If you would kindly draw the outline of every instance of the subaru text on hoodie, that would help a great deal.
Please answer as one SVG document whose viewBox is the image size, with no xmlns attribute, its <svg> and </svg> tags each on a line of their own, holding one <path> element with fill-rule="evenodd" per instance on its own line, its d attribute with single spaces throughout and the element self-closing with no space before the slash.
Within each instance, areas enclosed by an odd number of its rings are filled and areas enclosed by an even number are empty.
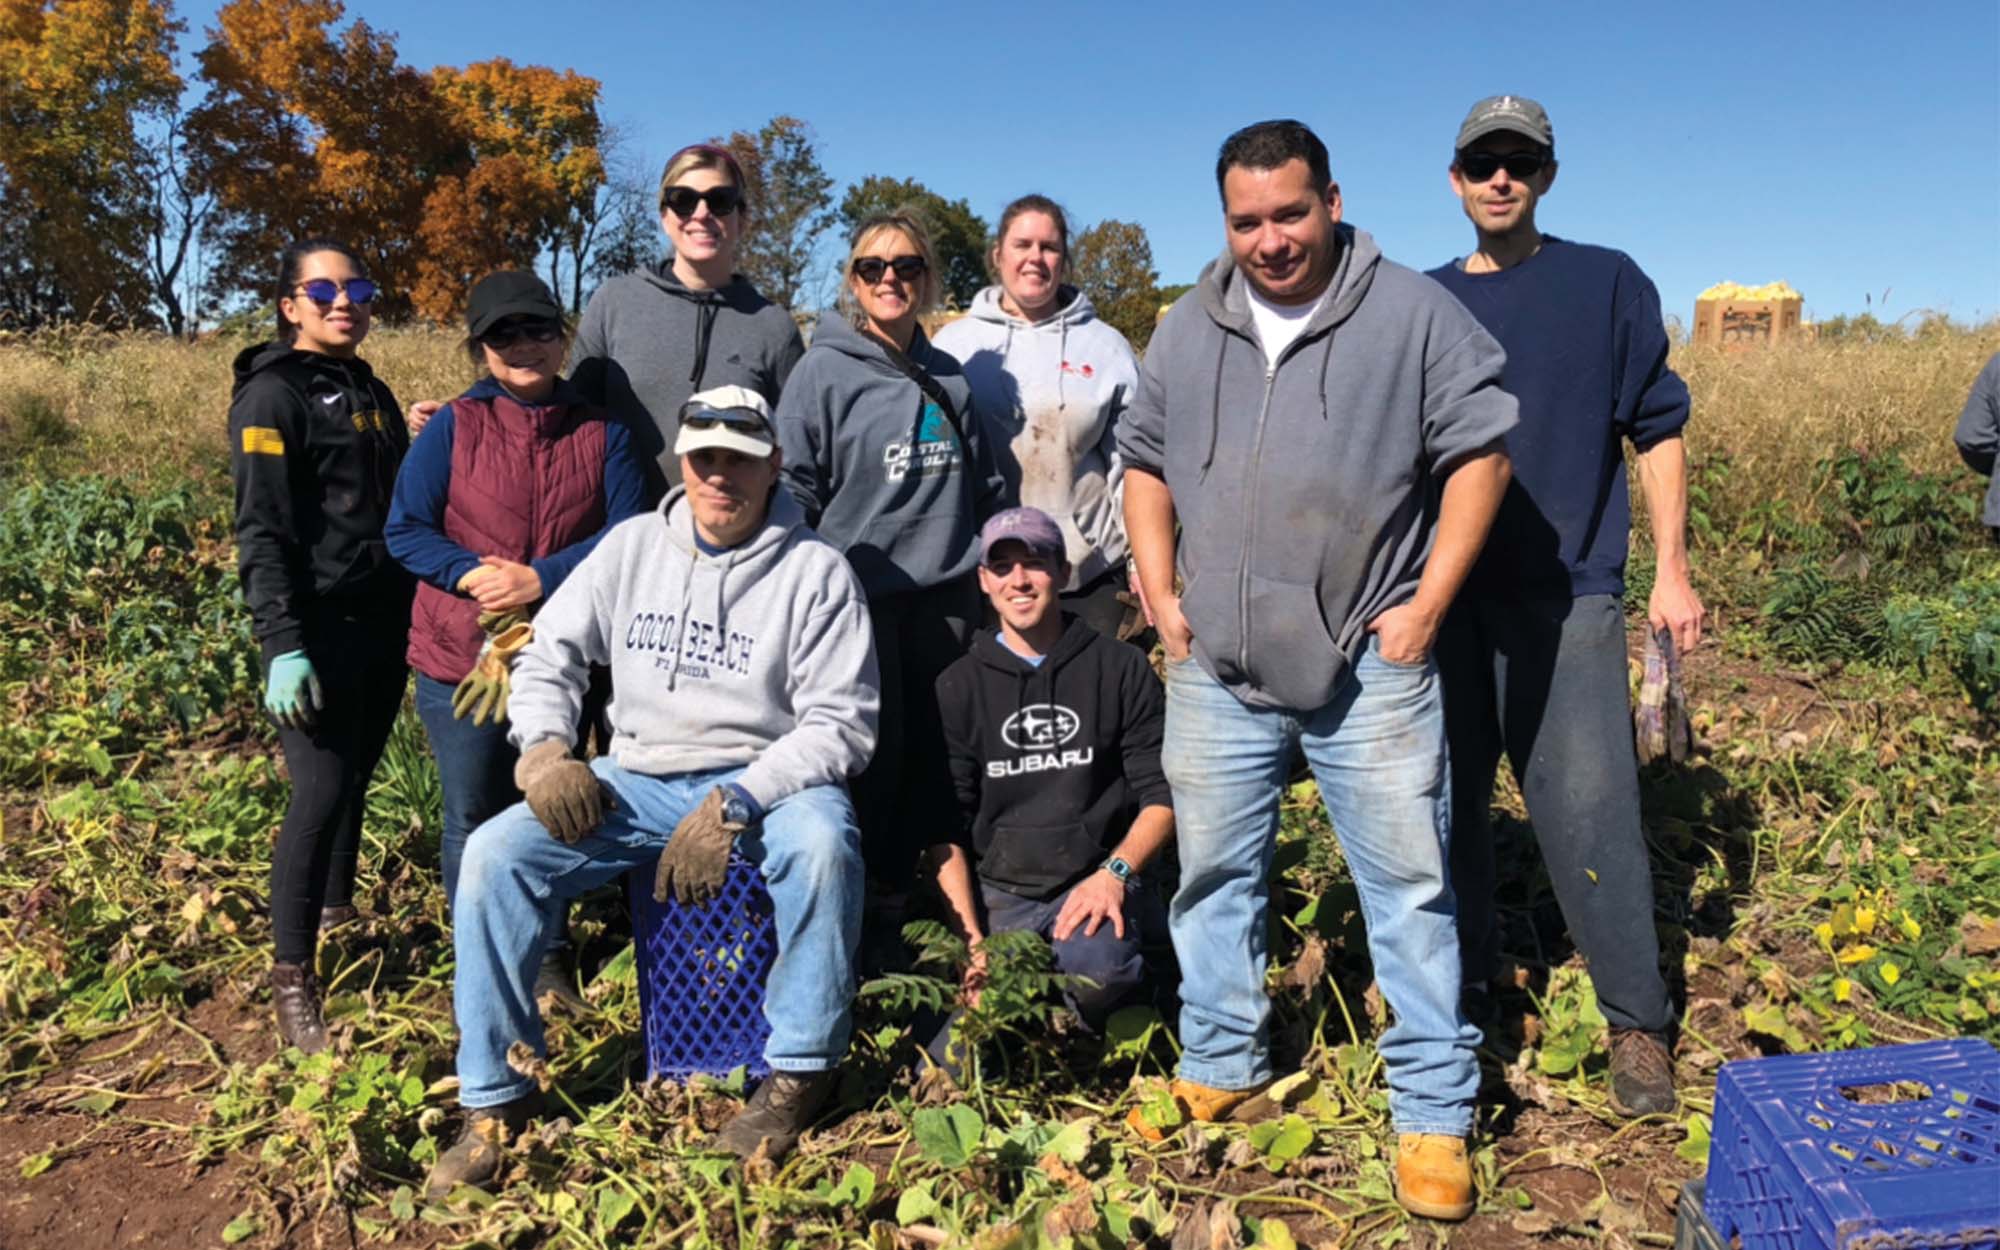
<svg viewBox="0 0 2000 1250">
<path fill-rule="evenodd" d="M 1124 564 L 1129 553 L 1122 518 L 1122 463 L 1116 451 L 1115 426 L 1137 387 L 1138 364 L 1124 335 L 1097 317 L 1090 297 L 1068 286 L 1060 289 L 1061 310 L 1033 323 L 1007 312 L 1001 304 L 1002 287 L 988 286 L 975 297 L 967 314 L 938 330 L 934 346 L 960 360 L 991 439 L 993 457 L 1011 498 L 1049 513 L 1062 528 L 1073 575 L 1064 590 L 1084 588 Z"/>
<path fill-rule="evenodd" d="M 783 451 L 783 480 L 820 536 L 847 555 L 869 599 L 942 585 L 969 574 L 978 559 L 976 540 L 979 521 L 999 507 L 1004 487 L 990 455 L 971 390 L 955 359 L 934 348 L 918 329 L 908 359 L 933 377 L 956 409 L 963 439 L 947 413 L 892 361 L 884 344 L 835 315 L 821 319 L 812 345 L 786 385 L 775 415 Z"/>
<path fill-rule="evenodd" d="M 683 488 L 676 487 L 657 509 L 613 526 L 535 617 L 535 640 L 515 658 L 509 704 L 513 742 L 523 751 L 546 739 L 573 743 L 591 664 L 608 664 L 613 687 L 611 756 L 622 769 L 657 776 L 745 766 L 737 783 L 765 810 L 807 787 L 841 784 L 869 761 L 875 742 L 880 688 L 867 609 L 855 577 L 840 554 L 807 528 L 797 503 L 775 488 L 764 526 L 744 542 L 712 555 L 699 549 Z"/>
<path fill-rule="evenodd" d="M 1165 694 L 1144 653 L 1101 635 L 1074 616 L 1065 616 L 1065 632 L 1038 668 L 1006 648 L 993 630 L 980 631 L 968 653 L 940 675 L 936 687 L 955 789 L 965 824 L 960 840 L 971 849 L 980 880 L 1011 894 L 1034 899 L 1052 899 L 1101 865 L 1143 807 L 1172 805 L 1160 758 L 1165 722 Z"/>
<path fill-rule="evenodd" d="M 1437 282 L 1382 257 L 1371 235 L 1342 222 L 1331 288 L 1304 331 L 1269 365 L 1253 327 L 1241 274 L 1226 254 L 1205 267 L 1195 288 L 1176 301 L 1150 342 L 1133 406 L 1119 426 L 1118 446 L 1128 468 L 1155 473 L 1168 485 L 1181 527 L 1177 564 L 1194 658 L 1247 706 L 1310 710 L 1329 703 L 1368 643 L 1367 622 L 1413 596 L 1433 540 L 1443 480 L 1459 463 L 1496 443 L 1517 421 L 1516 402 L 1498 384 L 1505 356 L 1493 338 Z"/>
<path fill-rule="evenodd" d="M 647 474 L 649 506 L 680 480 L 679 459 L 671 453 L 681 407 L 696 391 L 727 384 L 747 386 L 773 404 L 805 349 L 791 313 L 761 296 L 740 274 L 719 290 L 695 290 L 684 285 L 673 273 L 670 262 L 660 261 L 651 267 L 610 279 L 597 289 L 584 309 L 570 353 L 572 379 L 589 400 L 606 408 L 634 433 L 636 454 Z"/>
<path fill-rule="evenodd" d="M 389 555 L 384 537 L 397 471 L 411 440 L 395 397 L 364 361 L 299 350 L 279 342 L 247 348 L 236 357 L 229 420 L 240 578 L 264 659 L 304 648 L 306 618 L 325 609 L 407 614 L 415 582 Z"/>
</svg>

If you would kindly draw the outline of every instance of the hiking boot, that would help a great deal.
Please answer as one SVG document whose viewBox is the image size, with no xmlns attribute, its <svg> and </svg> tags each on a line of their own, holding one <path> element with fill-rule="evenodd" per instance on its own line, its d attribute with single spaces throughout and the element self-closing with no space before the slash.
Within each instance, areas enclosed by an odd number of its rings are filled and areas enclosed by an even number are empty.
<svg viewBox="0 0 2000 1250">
<path fill-rule="evenodd" d="M 543 956 L 532 987 L 532 997 L 546 1016 L 555 1008 L 573 1015 L 587 1011 L 587 1004 L 577 991 L 570 976 L 561 949 L 552 949 Z"/>
<path fill-rule="evenodd" d="M 436 1203 L 447 1197 L 455 1186 L 462 1184 L 482 1189 L 498 1175 L 508 1147 L 540 1110 L 541 1099 L 536 1093 L 491 1107 L 470 1109 L 458 1140 L 436 1161 L 425 1182 L 425 1200 Z"/>
<path fill-rule="evenodd" d="M 324 1050 L 329 1042 L 322 1016 L 319 989 L 316 978 L 305 965 L 274 962 L 269 978 L 279 1032 L 283 1042 L 309 1054 Z"/>
<path fill-rule="evenodd" d="M 1610 1104 L 1619 1114 L 1628 1118 L 1675 1112 L 1677 1102 L 1672 1059 L 1661 1035 L 1638 1029 L 1613 1029 L 1611 1037 Z"/>
<path fill-rule="evenodd" d="M 1236 1122 L 1251 1122 L 1268 1116 L 1273 1104 L 1263 1094 L 1273 1082 L 1267 1080 L 1245 1090 L 1225 1090 L 1175 1078 L 1168 1089 L 1185 1122 L 1213 1122 L 1226 1119 Z M 1127 1118 L 1127 1126 L 1148 1142 L 1161 1142 L 1172 1130 L 1156 1126 L 1146 1119 L 1142 1106 L 1133 1108 Z"/>
<path fill-rule="evenodd" d="M 1437 1220 L 1460 1221 L 1470 1216 L 1476 1205 L 1471 1167 L 1464 1140 L 1456 1136 L 1411 1133 L 1399 1135 L 1394 1185 L 1398 1202 L 1410 1213 Z"/>
<path fill-rule="evenodd" d="M 360 910 L 354 904 L 349 903 L 324 906 L 320 915 L 319 930 L 324 932 L 340 925 L 356 921 L 361 917 Z"/>
<path fill-rule="evenodd" d="M 711 1140 L 708 1146 L 748 1160 L 763 1144 L 767 1158 L 776 1161 L 789 1153 L 802 1133 L 813 1121 L 835 1086 L 837 1073 L 832 1070 L 805 1072 L 775 1071 L 761 1083 L 745 1105 Z"/>
</svg>

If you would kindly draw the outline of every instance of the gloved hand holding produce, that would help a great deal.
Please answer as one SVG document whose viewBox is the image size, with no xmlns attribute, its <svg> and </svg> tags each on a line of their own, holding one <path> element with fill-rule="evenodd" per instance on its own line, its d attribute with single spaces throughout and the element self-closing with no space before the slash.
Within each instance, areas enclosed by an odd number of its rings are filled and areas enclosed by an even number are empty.
<svg viewBox="0 0 2000 1250">
<path fill-rule="evenodd" d="M 533 628 L 522 612 L 514 611 L 481 613 L 479 623 L 487 636 L 471 670 L 455 689 L 453 701 L 453 718 L 462 719 L 470 713 L 476 726 L 505 721 L 507 714 L 511 667 L 514 657 L 533 639 Z"/>
</svg>

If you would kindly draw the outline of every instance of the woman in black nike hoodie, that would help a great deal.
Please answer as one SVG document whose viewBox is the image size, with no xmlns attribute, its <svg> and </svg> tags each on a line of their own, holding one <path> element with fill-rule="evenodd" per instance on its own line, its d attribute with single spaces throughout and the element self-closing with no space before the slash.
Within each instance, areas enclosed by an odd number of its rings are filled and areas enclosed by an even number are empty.
<svg viewBox="0 0 2000 1250">
<path fill-rule="evenodd" d="M 356 915 L 351 902 L 366 789 L 402 700 L 407 674 L 404 658 L 414 582 L 388 554 L 383 535 L 395 478 L 410 439 L 394 396 L 355 353 L 368 330 L 375 288 L 355 252 L 337 241 L 307 240 L 288 247 L 279 261 L 276 341 L 247 349 L 237 357 L 229 422 L 241 583 L 266 665 L 265 707 L 277 725 L 293 789 L 274 855 L 270 901 L 276 952 L 271 981 L 279 1031 L 286 1042 L 312 1053 L 327 1043 L 314 967 L 319 929 Z"/>
</svg>

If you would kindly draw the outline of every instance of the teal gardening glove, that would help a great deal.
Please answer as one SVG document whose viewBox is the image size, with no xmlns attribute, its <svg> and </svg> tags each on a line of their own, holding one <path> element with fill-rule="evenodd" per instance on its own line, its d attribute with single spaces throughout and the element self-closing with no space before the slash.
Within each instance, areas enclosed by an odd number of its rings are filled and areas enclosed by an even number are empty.
<svg viewBox="0 0 2000 1250">
<path fill-rule="evenodd" d="M 317 714 L 324 706 L 321 685 L 311 662 L 304 650 L 294 650 L 273 658 L 268 666 L 264 705 L 271 718 L 282 728 L 308 733 L 316 725 Z"/>
</svg>

